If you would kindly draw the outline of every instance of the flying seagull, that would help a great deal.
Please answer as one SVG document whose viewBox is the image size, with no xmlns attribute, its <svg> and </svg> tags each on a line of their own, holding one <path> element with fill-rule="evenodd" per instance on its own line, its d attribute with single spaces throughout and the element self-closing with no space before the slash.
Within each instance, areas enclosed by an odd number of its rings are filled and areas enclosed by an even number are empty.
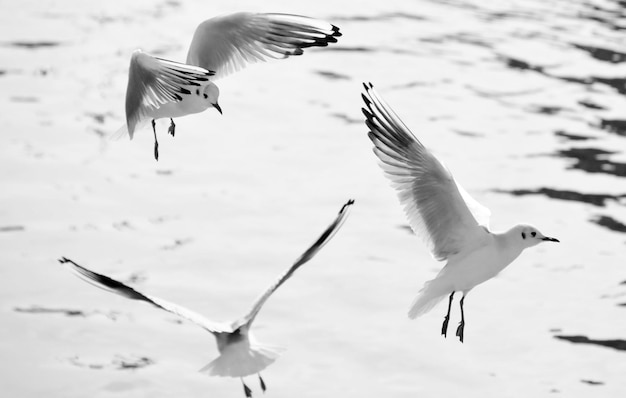
<svg viewBox="0 0 626 398">
<path fill-rule="evenodd" d="M 252 397 L 252 391 L 244 382 L 243 377 L 258 373 L 261 390 L 266 391 L 266 384 L 259 373 L 276 360 L 280 353 L 280 349 L 258 343 L 254 338 L 250 330 L 254 320 L 264 304 L 274 291 L 279 287 L 301 266 L 313 258 L 318 252 L 336 233 L 344 222 L 354 201 L 350 200 L 344 204 L 336 218 L 315 242 L 256 300 L 247 314 L 231 323 L 221 323 L 212 321 L 199 314 L 185 308 L 153 296 L 142 293 L 114 279 L 87 269 L 65 257 L 61 258 L 59 262 L 65 265 L 69 270 L 82 279 L 100 288 L 130 299 L 145 301 L 156 307 L 177 315 L 200 326 L 215 336 L 220 355 L 199 371 L 216 376 L 240 377 L 246 397 Z"/>
<path fill-rule="evenodd" d="M 338 27 L 323 21 L 303 16 L 290 14 L 239 12 L 206 20 L 197 27 L 189 48 L 186 63 L 179 63 L 151 56 L 136 49 L 131 57 L 126 98 L 126 124 L 119 130 L 118 135 L 128 134 L 131 139 L 138 128 L 151 120 L 155 140 L 154 155 L 158 161 L 158 144 L 154 120 L 162 118 L 170 118 L 169 133 L 174 137 L 175 129 L 173 118 L 201 112 L 211 107 L 222 113 L 218 100 L 220 91 L 213 81 L 243 68 L 250 63 L 272 59 L 280 59 L 303 54 L 304 48 L 326 46 L 330 43 L 335 43 L 341 34 Z"/>
<path fill-rule="evenodd" d="M 373 151 L 380 161 L 380 166 L 396 191 L 412 229 L 427 245 L 434 259 L 448 262 L 433 280 L 426 282 L 410 308 L 408 315 L 413 319 L 427 312 L 449 294 L 448 310 L 442 326 L 442 335 L 446 336 L 451 307 L 455 291 L 464 293 L 460 301 L 461 319 L 456 334 L 463 343 L 465 321 L 463 307 L 465 297 L 471 289 L 495 276 L 520 255 L 523 250 L 543 242 L 560 242 L 556 239 L 545 236 L 534 227 L 526 224 L 517 225 L 502 233 L 490 231 L 488 227 L 490 211 L 472 198 L 455 180 L 450 172 L 413 134 L 378 94 L 371 83 L 364 84 L 365 91 L 362 95 L 365 106 L 362 110 L 366 118 L 365 122 L 369 130 L 368 136 L 374 145 Z"/>
</svg>

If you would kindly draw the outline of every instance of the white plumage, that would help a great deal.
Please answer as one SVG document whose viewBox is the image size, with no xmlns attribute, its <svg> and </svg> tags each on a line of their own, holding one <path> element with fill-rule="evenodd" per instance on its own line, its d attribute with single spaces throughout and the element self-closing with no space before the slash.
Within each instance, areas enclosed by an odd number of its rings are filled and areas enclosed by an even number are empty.
<svg viewBox="0 0 626 398">
<path fill-rule="evenodd" d="M 489 230 L 489 210 L 473 199 L 455 180 L 450 172 L 424 146 L 411 132 L 395 113 L 374 90 L 373 84 L 364 84 L 365 92 L 362 96 L 366 107 L 362 108 L 369 131 L 368 136 L 374 145 L 374 152 L 380 161 L 380 166 L 396 191 L 412 229 L 426 244 L 435 259 L 448 262 L 433 280 L 426 282 L 409 310 L 409 318 L 415 318 L 429 311 L 446 296 L 450 295 L 449 308 L 442 327 L 442 334 L 446 335 L 451 303 L 455 291 L 463 292 L 461 303 L 462 320 L 457 330 L 457 336 L 463 341 L 464 322 L 463 305 L 465 295 L 477 285 L 495 276 L 521 254 L 524 249 L 545 241 L 559 241 L 545 236 L 529 225 L 518 225 L 503 233 L 494 233 Z"/>
</svg>

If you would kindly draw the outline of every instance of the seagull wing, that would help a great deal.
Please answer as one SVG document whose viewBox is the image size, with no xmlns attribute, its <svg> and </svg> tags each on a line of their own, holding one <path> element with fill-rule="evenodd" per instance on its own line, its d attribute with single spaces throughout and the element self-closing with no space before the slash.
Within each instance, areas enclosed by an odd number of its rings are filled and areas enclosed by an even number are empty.
<svg viewBox="0 0 626 398">
<path fill-rule="evenodd" d="M 154 57 L 144 53 L 140 50 L 135 50 L 132 55 L 129 70 L 129 76 L 126 97 L 126 111 L 127 127 L 131 140 L 134 133 L 135 127 L 147 117 L 149 110 L 154 110 L 167 103 L 182 101 L 182 94 L 190 94 L 189 86 L 199 86 L 205 83 L 215 72 L 196 66 L 188 65 Z"/>
<path fill-rule="evenodd" d="M 273 58 L 277 59 L 286 58 L 293 55 L 301 55 L 304 48 L 319 46 L 326 46 L 330 43 L 334 43 L 341 34 L 336 26 L 319 20 L 303 16 L 272 13 L 258 13 L 241 12 L 217 17 L 206 20 L 197 27 L 188 52 L 187 63 L 216 71 L 216 78 L 220 78 L 244 68 L 248 64 Z"/>
<path fill-rule="evenodd" d="M 349 207 L 354 204 L 354 200 L 348 200 L 342 207 L 336 218 L 314 243 L 282 274 L 275 283 L 270 286 L 255 302 L 250 312 L 240 320 L 235 323 L 232 328 L 235 329 L 243 325 L 250 326 L 256 316 L 266 301 L 273 293 L 277 289 L 288 279 L 289 279 L 296 270 L 314 257 L 334 236 L 345 221 L 349 213 Z"/>
<path fill-rule="evenodd" d="M 101 274 L 96 273 L 85 268 L 77 264 L 73 261 L 64 257 L 58 260 L 78 277 L 95 286 L 107 291 L 135 300 L 139 300 L 147 302 L 158 308 L 177 315 L 194 323 L 214 334 L 230 330 L 227 325 L 222 325 L 212 322 L 201 315 L 185 308 L 153 296 L 149 296 L 139 292 L 128 286 L 116 280 Z"/>
<path fill-rule="evenodd" d="M 456 184 L 452 175 L 422 144 L 411 132 L 390 107 L 386 104 L 370 84 L 364 84 L 365 92 L 362 96 L 366 106 L 363 110 L 366 120 L 366 124 L 370 130 L 368 136 L 374 145 L 374 152 L 380 160 L 380 165 L 396 190 L 411 226 L 415 233 L 425 241 L 433 256 L 438 260 L 443 260 L 473 245 L 488 232 L 480 226 L 463 197 L 472 198 Z M 489 211 L 471 198 L 472 206 L 476 205 L 483 221 L 489 217 Z"/>
</svg>

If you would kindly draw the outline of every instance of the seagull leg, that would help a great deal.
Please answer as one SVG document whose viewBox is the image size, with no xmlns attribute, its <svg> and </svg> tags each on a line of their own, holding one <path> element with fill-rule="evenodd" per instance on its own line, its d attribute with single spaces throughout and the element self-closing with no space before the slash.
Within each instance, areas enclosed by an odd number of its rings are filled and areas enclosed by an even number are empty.
<svg viewBox="0 0 626 398">
<path fill-rule="evenodd" d="M 243 378 L 241 378 L 241 381 L 243 385 L 244 389 L 245 396 L 248 398 L 250 398 L 252 397 L 252 393 L 251 389 L 247 386 L 243 380 Z"/>
<path fill-rule="evenodd" d="M 263 392 L 264 394 L 266 390 L 266 386 L 265 383 L 260 374 L 260 372 L 258 375 L 260 383 L 261 388 Z"/>
<path fill-rule="evenodd" d="M 154 151 L 155 160 L 159 161 L 158 160 L 159 155 L 158 150 L 158 142 L 156 134 L 155 123 L 155 119 L 152 119 L 152 122 L 151 122 L 153 130 L 155 140 Z"/>
<path fill-rule="evenodd" d="M 464 327 L 465 323 L 464 318 L 464 313 L 463 306 L 464 302 L 465 294 L 464 294 L 460 301 L 461 317 L 461 321 L 458 326 L 456 333 L 456 337 L 457 335 L 462 343 L 463 342 L 464 334 Z"/>
<path fill-rule="evenodd" d="M 447 314 L 444 319 L 444 321 L 442 325 L 442 335 L 447 338 L 447 332 L 449 319 L 451 310 L 451 306 L 453 301 L 453 297 L 455 293 L 454 291 L 450 294 L 449 298 L 449 302 Z"/>
<path fill-rule="evenodd" d="M 175 136 L 175 123 L 174 123 L 172 118 L 170 118 L 171 123 L 168 129 L 168 133 L 173 137 Z"/>
</svg>

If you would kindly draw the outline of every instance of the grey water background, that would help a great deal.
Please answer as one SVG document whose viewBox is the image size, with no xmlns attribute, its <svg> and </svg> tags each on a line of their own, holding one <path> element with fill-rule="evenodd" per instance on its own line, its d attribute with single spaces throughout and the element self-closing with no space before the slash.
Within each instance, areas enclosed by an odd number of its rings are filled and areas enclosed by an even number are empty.
<svg viewBox="0 0 626 398">
<path fill-rule="evenodd" d="M 0 387 L 6 396 L 119 396 L 242 396 L 239 380 L 207 377 L 196 372 L 218 354 L 211 335 L 170 315 L 93 288 L 65 272 L 55 261 L 62 255 L 151 293 L 219 319 L 233 319 L 245 312 L 252 301 L 321 232 L 345 200 L 353 196 L 357 202 L 344 228 L 316 259 L 301 270 L 269 300 L 254 326 L 259 341 L 287 347 L 285 354 L 264 372 L 269 396 L 526 396 L 622 396 L 626 390 L 626 273 L 623 253 L 626 245 L 625 68 L 626 3 L 619 1 L 455 1 L 317 2 L 313 4 L 180 1 L 157 2 L 2 1 L 1 8 L 0 83 L 3 137 L 0 153 Z M 466 344 L 439 335 L 444 306 L 413 322 L 405 314 L 419 287 L 441 268 L 409 230 L 394 193 L 377 167 L 360 110 L 362 81 L 371 81 L 414 133 L 450 168 L 463 187 L 492 211 L 492 229 L 503 230 L 518 222 L 529 222 L 563 243 L 530 249 L 498 277 L 472 291 L 466 302 Z M 286 12 L 308 15 L 338 24 L 344 34 L 335 46 L 307 51 L 302 57 L 254 65 L 221 81 L 223 117 L 212 111 L 179 119 L 175 139 L 165 135 L 166 123 L 159 124 L 161 160 L 153 162 L 150 130 L 141 131 L 133 141 L 107 139 L 124 121 L 123 102 L 129 54 L 136 48 L 166 58 L 183 61 L 194 27 L 209 16 L 242 10 Z"/>
</svg>

